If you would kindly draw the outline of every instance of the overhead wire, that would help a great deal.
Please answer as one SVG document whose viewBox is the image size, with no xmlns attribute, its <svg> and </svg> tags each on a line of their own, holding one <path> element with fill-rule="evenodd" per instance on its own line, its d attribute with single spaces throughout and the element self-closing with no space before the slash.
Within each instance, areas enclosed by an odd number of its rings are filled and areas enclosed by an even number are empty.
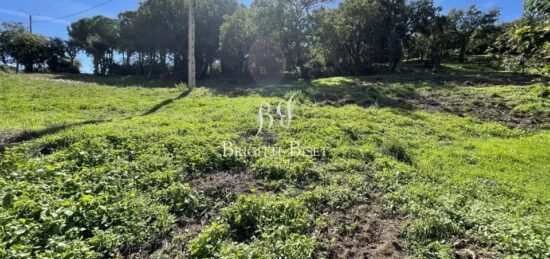
<svg viewBox="0 0 550 259">
<path fill-rule="evenodd" d="M 45 20 L 40 20 L 33 22 L 35 23 L 39 23 L 50 22 L 59 20 L 67 18 L 84 13 L 100 7 L 108 4 L 114 1 L 115 0 L 108 0 L 92 7 L 73 13 L 59 17 Z"/>
</svg>

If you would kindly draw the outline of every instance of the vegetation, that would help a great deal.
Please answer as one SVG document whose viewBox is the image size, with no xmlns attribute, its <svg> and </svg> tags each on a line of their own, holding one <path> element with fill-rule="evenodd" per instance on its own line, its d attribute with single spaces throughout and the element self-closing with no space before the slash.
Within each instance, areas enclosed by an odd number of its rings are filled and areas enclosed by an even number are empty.
<svg viewBox="0 0 550 259">
<path fill-rule="evenodd" d="M 466 10 L 452 10 L 445 14 L 430 0 L 344 0 L 336 7 L 327 9 L 325 0 L 254 0 L 248 8 L 232 0 L 142 0 L 137 10 L 120 13 L 116 19 L 99 16 L 81 19 L 68 26 L 70 40 L 52 39 L 26 32 L 20 24 L 4 23 L 0 32 L 0 139 L 0 258 L 479 258 L 550 258 L 550 106 L 548 1 L 526 1 L 525 17 L 508 24 L 498 24 L 498 9 L 482 12 L 474 6 Z M 92 57 L 94 75 L 78 75 L 80 50 Z M 193 80 L 183 83 L 195 56 L 197 66 L 198 88 Z M 193 42 L 193 26 L 199 32 Z M 17 73 L 22 64 L 26 73 Z"/>
<path fill-rule="evenodd" d="M 454 9 L 445 14 L 432 0 L 342 0 L 336 8 L 326 8 L 327 0 L 255 0 L 248 7 L 238 4 L 236 0 L 203 0 L 195 6 L 196 40 L 196 74 L 199 79 L 213 78 L 221 74 L 225 76 L 248 76 L 265 70 L 275 74 L 286 72 L 306 80 L 315 77 L 342 75 L 362 75 L 374 73 L 378 65 L 388 65 L 392 71 L 399 72 L 404 59 L 421 59 L 429 69 L 439 69 L 442 63 L 451 60 L 465 61 L 466 54 L 481 55 L 491 53 L 495 61 L 507 69 L 515 71 L 530 69 L 538 73 L 548 73 L 548 1 L 525 1 L 526 11 L 524 17 L 509 24 L 498 24 L 499 9 L 482 12 L 475 5 L 465 10 Z M 166 77 L 187 78 L 189 0 L 149 0 L 140 2 L 138 10 L 121 12 L 116 19 L 100 16 L 80 19 L 68 27 L 69 41 L 51 39 L 49 45 L 44 37 L 26 33 L 21 25 L 5 23 L 0 34 L 0 53 L 4 64 L 24 64 L 27 72 L 33 71 L 36 66 L 44 71 L 43 63 L 51 72 L 78 72 L 78 65 L 74 59 L 76 52 L 82 51 L 92 58 L 94 75 L 144 75 L 148 77 Z M 262 57 L 278 62 L 261 62 Z M 282 69 L 272 69 L 273 63 Z M 258 43 L 262 51 L 255 51 Z"/>
<path fill-rule="evenodd" d="M 62 72 L 79 73 L 80 64 L 75 60 L 77 53 L 76 47 L 72 41 L 64 41 L 58 38 L 48 39 L 42 36 L 26 32 L 21 24 L 3 23 L 0 30 L 0 57 L 4 66 L 15 62 L 17 71 L 20 64 L 25 65 L 25 72 L 33 72 L 36 64 L 40 69 L 46 63 L 50 72 Z"/>
<path fill-rule="evenodd" d="M 185 85 L 174 87 L 174 83 L 103 77 L 35 74 L 23 75 L 1 74 L 3 109 L 1 126 L 5 149 L 0 155 L 1 214 L 0 251 L 1 257 L 79 257 L 93 258 L 122 256 L 181 257 L 237 257 L 256 256 L 300 258 L 341 253 L 361 253 L 372 256 L 385 255 L 445 258 L 472 253 L 489 257 L 519 256 L 546 257 L 550 254 L 548 219 L 550 195 L 547 191 L 550 155 L 545 147 L 550 139 L 550 88 L 535 81 L 515 81 L 520 85 L 462 85 L 482 79 L 468 72 L 471 66 L 444 63 L 449 83 L 439 84 L 438 74 L 416 71 L 417 65 L 405 64 L 402 76 L 338 77 L 260 87 L 253 84 L 242 84 L 228 89 L 222 81 L 207 82 L 210 86 L 197 88 L 183 98 L 180 94 Z M 295 94 L 294 117 L 289 129 L 275 127 L 257 136 L 256 108 L 263 102 L 275 104 Z M 296 142 L 305 147 L 326 147 L 326 156 L 224 156 L 222 147 L 227 140 L 236 147 L 279 148 L 287 155 Z M 352 244 L 359 238 L 370 238 L 375 248 Z M 487 77 L 507 78 L 506 72 L 490 72 Z M 24 134 L 23 143 L 14 144 L 17 134 Z M 411 75 L 424 83 L 410 82 Z"/>
</svg>

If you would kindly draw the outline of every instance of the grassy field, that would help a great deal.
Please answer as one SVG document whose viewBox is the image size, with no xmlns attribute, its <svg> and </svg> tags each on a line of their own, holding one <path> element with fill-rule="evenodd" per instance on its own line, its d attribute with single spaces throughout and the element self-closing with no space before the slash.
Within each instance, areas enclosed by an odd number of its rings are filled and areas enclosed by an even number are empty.
<svg viewBox="0 0 550 259">
<path fill-rule="evenodd" d="M 0 258 L 97 258 L 112 257 L 153 258 L 222 257 L 227 258 L 272 257 L 301 258 L 313 257 L 424 258 L 549 258 L 550 249 L 550 89 L 545 78 L 502 73 L 483 68 L 451 65 L 439 75 L 426 72 L 375 76 L 330 78 L 260 87 L 252 84 L 217 81 L 204 82 L 202 87 L 183 95 L 169 82 L 119 78 L 38 74 L 28 75 L 0 75 L 0 91 L 3 105 L 0 117 L 1 150 L 0 157 Z M 258 123 L 256 116 L 261 103 L 277 104 L 294 95 L 294 114 L 289 129 L 276 126 L 257 135 Z M 231 156 L 224 153 L 223 146 L 261 149 L 280 148 L 281 156 Z M 297 145 L 310 149 L 323 149 L 325 155 L 291 154 Z"/>
</svg>

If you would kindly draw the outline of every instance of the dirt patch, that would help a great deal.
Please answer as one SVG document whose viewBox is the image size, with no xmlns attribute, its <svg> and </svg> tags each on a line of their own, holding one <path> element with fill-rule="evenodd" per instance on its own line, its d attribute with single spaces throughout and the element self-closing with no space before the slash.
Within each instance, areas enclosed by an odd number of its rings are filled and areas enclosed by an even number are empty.
<svg viewBox="0 0 550 259">
<path fill-rule="evenodd" d="M 250 172 L 244 170 L 240 172 L 218 172 L 207 174 L 189 181 L 192 189 L 206 196 L 213 199 L 211 206 L 192 219 L 186 218 L 181 220 L 187 224 L 182 224 L 157 245 L 153 252 L 149 251 L 141 251 L 128 256 L 128 258 L 189 258 L 188 243 L 198 236 L 203 228 L 211 223 L 215 218 L 219 216 L 220 209 L 226 206 L 235 200 L 239 194 L 251 193 L 252 190 L 261 191 L 263 190 L 260 180 L 254 178 Z"/>
<path fill-rule="evenodd" d="M 19 135 L 17 132 L 4 131 L 0 131 L 0 144 L 7 144 L 9 143 Z"/>
<path fill-rule="evenodd" d="M 209 197 L 229 201 L 233 200 L 240 194 L 249 193 L 253 190 L 261 191 L 263 188 L 259 179 L 255 179 L 252 173 L 245 170 L 241 172 L 218 172 L 207 175 L 203 177 L 191 180 L 190 183 L 191 187 L 196 191 L 200 192 Z"/>
<path fill-rule="evenodd" d="M 337 212 L 327 216 L 325 222 L 317 225 L 317 231 L 321 239 L 327 241 L 316 257 L 324 258 L 406 258 L 404 248 L 399 239 L 400 231 L 400 226 L 398 220 L 385 217 L 371 205 L 363 204 L 342 212 Z"/>
<path fill-rule="evenodd" d="M 548 82 L 548 78 L 543 76 L 537 75 L 533 75 L 517 73 L 504 73 L 490 73 L 487 75 L 478 74 L 462 75 L 452 75 L 438 76 L 433 78 L 432 82 L 434 82 L 437 84 L 443 85 L 451 83 L 458 85 L 469 86 L 473 86 L 480 87 L 478 86 L 511 85 L 530 85 L 535 83 L 539 83 Z"/>
<path fill-rule="evenodd" d="M 201 224 L 195 223 L 190 223 L 185 226 L 181 228 L 175 230 L 164 240 L 159 244 L 159 248 L 150 254 L 146 252 L 138 252 L 127 256 L 127 258 L 137 259 L 154 258 L 189 258 L 190 250 L 189 252 L 188 247 L 189 242 L 199 234 L 202 227 Z"/>
<path fill-rule="evenodd" d="M 550 114 L 539 114 L 535 116 L 529 114 L 518 112 L 513 112 L 513 107 L 508 106 L 505 100 L 500 97 L 485 95 L 480 95 L 464 93 L 456 93 L 450 94 L 437 91 L 431 91 L 425 95 L 422 99 L 418 99 L 413 101 L 415 107 L 426 110 L 447 112 L 461 116 L 467 115 L 471 115 L 485 121 L 496 121 L 506 124 L 509 128 L 530 129 L 544 127 L 550 124 Z"/>
<path fill-rule="evenodd" d="M 466 240 L 457 240 L 453 245 L 453 251 L 455 258 L 460 259 L 486 259 L 497 258 L 496 253 L 487 251 L 486 249 L 480 247 L 473 242 Z"/>
<path fill-rule="evenodd" d="M 4 131 L 0 131 L 0 152 L 3 152 L 5 149 L 9 147 L 17 140 L 20 135 L 19 133 L 15 132 Z"/>
</svg>

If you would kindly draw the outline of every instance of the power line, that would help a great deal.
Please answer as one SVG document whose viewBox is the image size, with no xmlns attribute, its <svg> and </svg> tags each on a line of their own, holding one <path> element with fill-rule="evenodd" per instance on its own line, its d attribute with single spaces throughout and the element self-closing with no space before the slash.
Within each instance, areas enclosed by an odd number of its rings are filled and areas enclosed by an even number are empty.
<svg viewBox="0 0 550 259">
<path fill-rule="evenodd" d="M 91 7 L 87 9 L 83 10 L 73 13 L 63 16 L 51 19 L 45 20 L 37 21 L 34 23 L 50 22 L 63 19 L 80 14 L 87 12 L 94 9 L 105 5 L 110 3 L 114 1 L 115 0 L 110 0 L 105 2 L 104 2 L 95 6 Z"/>
<path fill-rule="evenodd" d="M 32 33 L 33 31 L 33 13 L 24 11 L 25 10 L 20 10 L 24 13 L 28 15 L 29 19 L 29 32 Z"/>
</svg>

